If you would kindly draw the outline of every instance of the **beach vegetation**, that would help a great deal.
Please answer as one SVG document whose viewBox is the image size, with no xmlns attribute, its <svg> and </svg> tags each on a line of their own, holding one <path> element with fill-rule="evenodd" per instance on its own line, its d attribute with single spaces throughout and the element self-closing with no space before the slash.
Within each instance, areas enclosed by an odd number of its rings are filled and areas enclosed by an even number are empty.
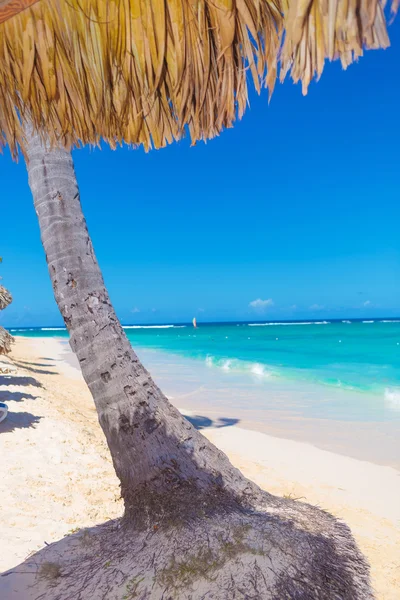
<svg viewBox="0 0 400 600">
<path fill-rule="evenodd" d="M 48 561 L 44 561 L 40 566 L 39 571 L 39 577 L 48 581 L 53 582 L 61 576 L 61 566 L 57 563 Z"/>
<path fill-rule="evenodd" d="M 124 595 L 122 596 L 122 600 L 133 600 L 137 598 L 138 598 L 139 593 L 138 592 L 140 584 L 144 581 L 144 577 L 135 576 L 128 580 L 127 584 L 126 585 L 126 591 Z"/>
</svg>

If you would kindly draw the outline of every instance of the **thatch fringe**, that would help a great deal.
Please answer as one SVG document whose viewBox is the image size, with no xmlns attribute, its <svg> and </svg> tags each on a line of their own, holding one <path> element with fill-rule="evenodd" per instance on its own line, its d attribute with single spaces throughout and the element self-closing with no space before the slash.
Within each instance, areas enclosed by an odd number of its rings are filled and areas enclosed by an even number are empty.
<svg viewBox="0 0 400 600">
<path fill-rule="evenodd" d="M 14 339 L 4 328 L 0 326 L 0 355 L 9 353 L 11 350 L 11 345 L 14 341 Z M 4 287 L 0 285 L 0 310 L 2 310 L 8 306 L 12 301 L 12 297 L 10 293 Z"/>
<path fill-rule="evenodd" d="M 286 35 L 282 53 L 282 65 L 281 80 L 289 69 L 295 82 L 302 81 L 303 93 L 306 93 L 310 82 L 315 74 L 319 79 L 323 70 L 325 58 L 332 60 L 339 58 L 344 69 L 363 54 L 363 48 L 370 49 L 386 48 L 390 45 L 386 27 L 383 3 L 369 0 L 294 0 L 290 4 L 287 14 L 286 25 Z"/>
<path fill-rule="evenodd" d="M 321 75 L 325 58 L 339 57 L 345 67 L 366 48 L 387 47 L 388 41 L 381 0 L 41 0 L 0 24 L 0 144 L 8 143 L 14 156 L 23 140 L 22 120 L 32 119 L 36 128 L 46 132 L 53 143 L 61 142 L 68 147 L 77 144 L 98 144 L 102 138 L 113 147 L 122 142 L 159 148 L 180 137 L 187 125 L 193 142 L 215 136 L 225 127 L 230 127 L 237 116 L 241 117 L 248 101 L 247 72 L 250 72 L 257 91 L 265 84 L 273 91 L 282 47 L 283 75 L 290 70 L 295 81 L 302 80 L 305 90 L 314 74 Z"/>
<path fill-rule="evenodd" d="M 0 355 L 8 354 L 11 350 L 11 346 L 14 342 L 14 338 L 2 327 L 0 325 Z"/>
</svg>

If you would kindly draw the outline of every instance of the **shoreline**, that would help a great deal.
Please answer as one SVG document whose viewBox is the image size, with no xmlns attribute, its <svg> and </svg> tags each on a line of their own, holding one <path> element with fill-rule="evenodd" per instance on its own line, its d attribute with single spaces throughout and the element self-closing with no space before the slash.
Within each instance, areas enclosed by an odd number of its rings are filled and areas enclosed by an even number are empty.
<svg viewBox="0 0 400 600">
<path fill-rule="evenodd" d="M 122 504 L 118 497 L 119 487 L 91 397 L 73 360 L 66 360 L 69 353 L 64 344 L 53 338 L 18 338 L 11 356 L 17 371 L 0 377 L 0 399 L 9 403 L 10 417 L 0 425 L 0 450 L 6 460 L 2 462 L 0 482 L 3 518 L 0 527 L 0 535 L 8 554 L 0 557 L 1 570 L 11 568 L 22 562 L 29 553 L 70 533 L 76 528 L 85 528 L 122 515 Z M 170 400 L 199 427 L 202 433 L 228 455 L 232 463 L 248 477 L 273 494 L 290 496 L 322 507 L 346 522 L 350 526 L 359 545 L 371 564 L 372 581 L 379 600 L 397 600 L 400 583 L 400 506 L 400 472 L 389 466 L 383 466 L 318 448 L 313 444 L 250 430 L 243 419 L 234 423 L 220 420 L 228 417 L 224 407 L 192 406 L 187 394 Z"/>
<path fill-rule="evenodd" d="M 202 361 L 166 351 L 135 345 L 135 351 L 158 385 L 175 405 L 191 411 L 199 411 L 212 420 L 220 418 L 235 419 L 240 427 L 283 439 L 312 444 L 320 449 L 383 466 L 389 466 L 400 471 L 400 420 L 365 421 L 325 418 L 302 414 L 298 407 L 302 402 L 316 405 L 328 401 L 342 403 L 347 401 L 347 392 L 336 388 L 328 389 L 324 386 L 288 380 L 262 381 L 254 377 L 210 367 Z M 64 359 L 78 370 L 79 366 L 69 347 L 67 340 L 59 339 L 65 350 Z M 368 396 L 360 394 L 360 402 L 368 401 Z"/>
<path fill-rule="evenodd" d="M 149 347 L 134 343 L 135 351 L 158 385 L 172 402 L 189 410 L 202 411 L 211 419 L 219 417 L 238 420 L 241 427 L 281 438 L 310 443 L 318 448 L 384 466 L 390 466 L 400 471 L 400 412 L 396 410 L 373 419 L 368 411 L 369 404 L 378 402 L 376 398 L 367 393 L 300 380 L 263 378 L 212 366 L 201 360 L 162 349 Z M 29 340 L 49 339 L 58 341 L 64 348 L 63 360 L 79 370 L 79 366 L 69 347 L 68 338 L 53 336 L 29 337 L 17 336 L 16 339 Z M 377 399 L 383 408 L 389 404 L 386 398 Z M 333 407 L 338 406 L 339 414 L 333 410 L 326 412 L 326 405 Z M 357 405 L 355 414 L 345 407 Z M 365 407 L 367 419 L 360 419 L 358 415 L 362 415 Z M 345 418 L 339 418 L 344 410 Z"/>
</svg>

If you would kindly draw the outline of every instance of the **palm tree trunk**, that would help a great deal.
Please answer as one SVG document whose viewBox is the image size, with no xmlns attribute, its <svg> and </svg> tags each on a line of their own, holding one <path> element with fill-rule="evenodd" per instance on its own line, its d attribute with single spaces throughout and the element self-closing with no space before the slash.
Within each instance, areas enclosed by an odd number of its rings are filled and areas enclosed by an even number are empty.
<svg viewBox="0 0 400 600">
<path fill-rule="evenodd" d="M 125 503 L 125 513 L 131 520 L 156 519 L 178 510 L 181 515 L 185 513 L 182 503 L 186 502 L 193 511 L 193 495 L 203 494 L 207 497 L 206 504 L 221 499 L 229 492 L 229 498 L 257 489 L 231 465 L 226 457 L 204 438 L 168 401 L 138 359 L 117 318 L 104 283 L 82 211 L 78 187 L 71 154 L 63 149 L 50 149 L 39 136 L 27 129 L 27 166 L 30 184 L 55 297 L 70 335 L 70 344 L 79 361 L 83 376 L 92 394 L 97 410 L 100 424 L 106 436 L 116 472 L 121 482 L 121 493 Z M 212 486 L 214 493 L 209 493 Z"/>
<path fill-rule="evenodd" d="M 346 526 L 318 508 L 269 495 L 247 480 L 229 463 L 228 459 L 195 430 L 166 399 L 137 358 L 114 312 L 97 263 L 83 214 L 71 154 L 63 149 L 51 149 L 28 129 L 27 134 L 27 168 L 55 297 L 70 334 L 70 343 L 79 360 L 83 375 L 93 396 L 101 425 L 106 436 L 125 503 L 125 525 L 133 525 L 126 534 L 111 524 L 100 526 L 91 540 L 94 545 L 78 544 L 72 535 L 70 550 L 49 547 L 45 553 L 34 557 L 35 569 L 62 559 L 62 575 L 39 591 L 32 586 L 22 590 L 19 597 L 67 600 L 72 597 L 91 597 L 99 589 L 103 598 L 127 597 L 126 592 L 145 599 L 177 598 L 203 600 L 206 596 L 218 600 L 229 598 L 319 598 L 323 600 L 372 600 L 367 566 Z M 105 560 L 116 568 L 102 568 Z"/>
</svg>

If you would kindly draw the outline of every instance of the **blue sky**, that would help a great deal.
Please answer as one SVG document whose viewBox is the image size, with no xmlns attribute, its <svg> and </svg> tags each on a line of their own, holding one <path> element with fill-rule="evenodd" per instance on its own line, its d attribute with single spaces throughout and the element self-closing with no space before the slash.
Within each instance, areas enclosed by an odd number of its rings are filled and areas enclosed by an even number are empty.
<svg viewBox="0 0 400 600">
<path fill-rule="evenodd" d="M 84 210 L 110 295 L 123 323 L 188 322 L 195 315 L 203 321 L 221 320 L 329 318 L 400 315 L 400 115 L 400 28 L 398 18 L 391 29 L 392 47 L 386 51 L 368 51 L 360 61 L 343 73 L 339 64 L 327 65 L 320 83 L 312 83 L 307 98 L 289 81 L 277 87 L 269 107 L 267 93 L 259 97 L 252 92 L 250 107 L 242 121 L 216 139 L 191 149 L 188 139 L 163 150 L 148 153 L 125 148 L 115 151 L 86 149 L 73 152 Z M 14 304 L 0 315 L 2 325 L 56 325 L 62 322 L 54 302 L 23 162 L 14 165 L 7 153 L 0 157 L 2 211 L 0 254 L 5 259 L 0 269 L 4 282 L 14 295 Z"/>
</svg>

